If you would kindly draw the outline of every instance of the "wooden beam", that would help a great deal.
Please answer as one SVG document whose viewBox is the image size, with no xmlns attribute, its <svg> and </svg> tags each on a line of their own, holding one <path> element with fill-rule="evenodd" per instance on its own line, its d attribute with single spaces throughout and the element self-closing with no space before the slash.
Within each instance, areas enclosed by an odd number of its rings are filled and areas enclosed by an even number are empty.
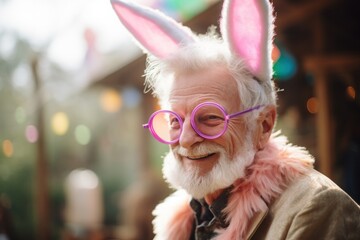
<svg viewBox="0 0 360 240">
<path fill-rule="evenodd" d="M 316 118 L 317 147 L 319 156 L 318 166 L 320 172 L 321 172 L 330 178 L 332 178 L 333 173 L 332 169 L 333 163 L 332 145 L 331 120 L 329 105 L 328 87 L 328 83 L 325 72 L 316 72 L 315 75 L 315 94 L 318 100 L 318 112 Z"/>
<path fill-rule="evenodd" d="M 46 157 L 45 125 L 44 122 L 44 110 L 43 97 L 42 82 L 39 75 L 38 68 L 38 58 L 36 55 L 31 62 L 31 68 L 35 87 L 36 105 L 36 123 L 38 130 L 38 140 L 36 146 L 37 157 L 36 162 L 36 184 L 35 189 L 36 193 L 35 204 L 37 224 L 37 239 L 42 240 L 46 240 L 50 239 L 50 224 L 51 226 L 50 217 L 49 183 L 48 170 L 48 165 Z"/>
<path fill-rule="evenodd" d="M 275 12 L 277 16 L 275 20 L 275 25 L 280 31 L 292 25 L 305 22 L 303 21 L 307 19 L 308 19 L 317 14 L 322 10 L 327 7 L 339 1 L 340 0 L 318 0 L 314 1 L 310 1 L 306 3 L 294 5 L 289 5 L 289 7 L 277 12 L 275 8 Z"/>
<path fill-rule="evenodd" d="M 360 55 L 346 55 L 342 54 L 336 55 L 326 55 L 321 54 L 317 55 L 305 57 L 304 62 L 305 69 L 312 72 L 327 71 L 331 70 L 333 71 L 342 70 L 340 71 L 355 69 L 359 69 L 360 65 Z"/>
<path fill-rule="evenodd" d="M 314 74 L 315 82 L 315 94 L 318 100 L 318 108 L 319 110 L 316 117 L 316 122 L 317 142 L 319 158 L 319 171 L 331 178 L 333 177 L 333 173 L 332 169 L 334 164 L 332 142 L 333 138 L 331 124 L 331 119 L 329 95 L 329 90 L 327 78 L 327 74 L 330 72 L 340 72 L 359 69 L 360 67 L 360 55 L 329 55 L 320 54 L 304 58 L 304 66 L 307 71 Z"/>
</svg>

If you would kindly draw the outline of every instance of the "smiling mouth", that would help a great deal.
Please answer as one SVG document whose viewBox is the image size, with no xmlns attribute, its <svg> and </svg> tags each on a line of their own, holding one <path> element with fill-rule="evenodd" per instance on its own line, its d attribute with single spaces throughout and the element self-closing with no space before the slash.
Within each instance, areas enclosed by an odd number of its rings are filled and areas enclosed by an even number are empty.
<svg viewBox="0 0 360 240">
<path fill-rule="evenodd" d="M 211 153 L 209 154 L 197 156 L 187 156 L 188 159 L 193 160 L 202 160 L 212 156 L 216 154 L 217 153 Z"/>
</svg>

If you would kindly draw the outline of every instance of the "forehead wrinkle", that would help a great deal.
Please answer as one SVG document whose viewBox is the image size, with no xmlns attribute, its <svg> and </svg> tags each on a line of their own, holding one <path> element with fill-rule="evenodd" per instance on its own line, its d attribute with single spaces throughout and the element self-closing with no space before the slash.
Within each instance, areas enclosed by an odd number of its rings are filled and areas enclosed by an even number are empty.
<svg viewBox="0 0 360 240">
<path fill-rule="evenodd" d="M 172 106 L 179 104 L 183 105 L 185 104 L 191 109 L 201 102 L 208 101 L 216 102 L 223 105 L 225 104 L 224 108 L 229 108 L 225 105 L 231 105 L 233 109 L 229 109 L 229 112 L 236 108 L 234 106 L 239 105 L 239 100 L 237 84 L 236 82 L 228 72 L 222 68 L 218 67 L 219 68 L 214 68 L 200 71 L 184 73 L 184 74 L 177 75 L 170 90 L 170 102 Z"/>
<path fill-rule="evenodd" d="M 233 98 L 237 103 L 236 98 L 234 93 L 230 93 L 226 87 L 220 85 L 218 86 L 212 86 L 206 89 L 202 86 L 180 89 L 175 90 L 171 92 L 169 101 L 172 107 L 177 107 L 175 106 L 179 104 L 188 106 L 190 111 L 197 105 L 204 102 L 215 102 L 223 105 L 230 101 L 230 95 L 234 96 Z M 189 88 L 191 92 L 197 92 L 193 94 L 188 94 Z"/>
</svg>

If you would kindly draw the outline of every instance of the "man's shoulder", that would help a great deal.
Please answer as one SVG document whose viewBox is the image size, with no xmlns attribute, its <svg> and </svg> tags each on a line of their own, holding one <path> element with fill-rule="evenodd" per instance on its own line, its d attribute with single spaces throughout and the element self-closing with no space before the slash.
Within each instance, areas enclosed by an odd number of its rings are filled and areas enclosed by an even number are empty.
<svg viewBox="0 0 360 240">
<path fill-rule="evenodd" d="M 311 170 L 306 174 L 294 180 L 284 191 L 277 200 L 274 201 L 274 206 L 278 208 L 284 205 L 292 205 L 295 209 L 304 207 L 309 204 L 322 204 L 320 203 L 329 204 L 320 200 L 330 199 L 333 201 L 339 201 L 339 204 L 341 204 L 348 202 L 356 205 L 349 195 L 342 190 L 339 186 L 330 179 L 321 173 L 315 170 Z"/>
<path fill-rule="evenodd" d="M 358 234 L 360 234 L 360 207 L 342 189 L 326 176 L 312 169 L 310 172 L 294 180 L 283 192 L 280 196 L 270 203 L 268 214 L 253 239 L 285 239 L 289 238 L 294 239 L 357 239 Z"/>
<path fill-rule="evenodd" d="M 328 189 L 337 189 L 342 191 L 339 186 L 326 176 L 323 174 L 313 169 L 306 174 L 298 178 L 290 185 L 288 189 L 289 191 L 297 189 L 302 189 L 312 194 L 318 193 L 324 191 Z"/>
</svg>

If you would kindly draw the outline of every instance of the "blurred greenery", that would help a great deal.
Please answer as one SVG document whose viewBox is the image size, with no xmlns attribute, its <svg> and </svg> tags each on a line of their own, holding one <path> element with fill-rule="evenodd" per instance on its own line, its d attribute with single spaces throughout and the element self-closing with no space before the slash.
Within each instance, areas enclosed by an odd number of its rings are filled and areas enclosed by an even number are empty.
<svg viewBox="0 0 360 240">
<path fill-rule="evenodd" d="M 64 193 L 64 182 L 71 171 L 80 168 L 90 169 L 96 173 L 100 180 L 104 203 L 104 225 L 109 226 L 114 226 L 118 224 L 121 213 L 119 206 L 120 193 L 132 182 L 138 177 L 139 161 L 142 157 L 140 144 L 143 131 L 141 127 L 142 112 L 140 108 L 141 100 L 135 103 L 127 104 L 124 100 L 118 110 L 113 112 L 107 112 L 102 105 L 101 98 L 108 88 L 101 86 L 76 89 L 79 72 L 66 72 L 49 60 L 45 54 L 34 51 L 28 43 L 13 33 L 0 31 L 0 43 L 5 37 L 15 42 L 13 50 L 7 53 L 0 52 L 0 194 L 0 198 L 5 202 L 9 209 L 15 234 L 20 239 L 36 239 L 37 212 L 36 205 L 36 181 L 37 173 L 35 168 L 37 159 L 36 142 L 29 142 L 25 134 L 27 126 L 32 125 L 38 128 L 36 120 L 38 113 L 35 99 L 42 93 L 45 124 L 44 129 L 46 160 L 48 164 L 51 232 L 51 239 L 59 239 L 66 226 L 64 215 L 66 200 Z M 54 133 L 52 123 L 53 115 L 59 112 L 64 112 L 68 118 L 69 124 L 67 131 L 62 136 Z M 89 128 L 91 135 L 89 143 L 84 145 L 79 143 L 75 136 L 74 131 L 80 124 Z M 39 63 L 39 74 L 42 85 L 41 91 L 35 91 L 34 83 L 31 69 L 31 63 L 35 58 Z M 161 156 L 165 148 L 157 143 L 153 143 L 154 149 L 160 148 L 153 157 L 158 159 L 150 161 L 160 173 Z M 11 152 L 5 152 L 4 141 L 10 142 L 12 147 Z M 121 98 L 125 89 L 114 89 Z"/>
</svg>

